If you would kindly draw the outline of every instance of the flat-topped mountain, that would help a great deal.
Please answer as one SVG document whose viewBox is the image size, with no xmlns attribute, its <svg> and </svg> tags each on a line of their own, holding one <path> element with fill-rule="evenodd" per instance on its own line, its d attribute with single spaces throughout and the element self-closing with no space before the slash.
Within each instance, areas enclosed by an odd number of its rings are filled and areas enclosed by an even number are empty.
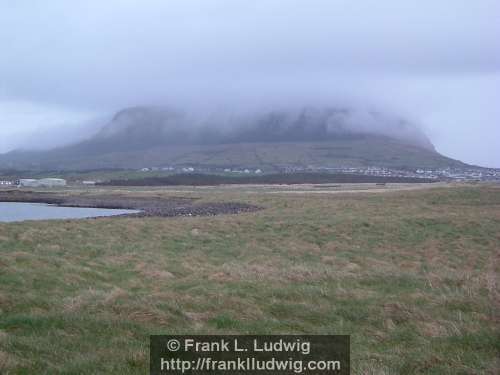
<svg viewBox="0 0 500 375">
<path fill-rule="evenodd" d="M 422 131 L 409 121 L 382 113 L 341 108 L 307 108 L 240 113 L 189 114 L 171 109 L 147 107 L 133 107 L 120 111 L 94 135 L 85 141 L 47 151 L 14 151 L 0 156 L 0 168 L 38 170 L 46 169 L 69 170 L 112 168 L 139 168 L 151 166 L 174 166 L 187 165 L 211 168 L 228 167 L 252 167 L 273 170 L 286 166 L 304 167 L 308 166 L 323 167 L 373 166 L 405 168 L 436 168 L 465 166 L 460 162 L 440 155 Z"/>
</svg>

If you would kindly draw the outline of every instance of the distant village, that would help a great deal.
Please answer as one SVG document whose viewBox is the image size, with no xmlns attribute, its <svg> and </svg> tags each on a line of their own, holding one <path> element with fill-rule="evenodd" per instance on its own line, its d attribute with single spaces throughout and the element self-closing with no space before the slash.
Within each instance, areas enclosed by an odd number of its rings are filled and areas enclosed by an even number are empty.
<svg viewBox="0 0 500 375">
<path fill-rule="evenodd" d="M 284 166 L 273 166 L 273 169 L 268 171 L 264 169 L 247 167 L 229 168 L 216 168 L 189 166 L 145 167 L 139 170 L 141 172 L 158 172 L 160 171 L 174 173 L 221 173 L 233 175 L 259 175 L 265 173 L 287 173 L 310 172 L 336 173 L 365 175 L 387 177 L 404 177 L 456 181 L 500 181 L 500 169 L 490 168 L 472 168 L 468 169 L 452 168 L 430 169 L 419 169 L 413 170 L 395 169 L 380 167 L 337 167 L 315 166 L 300 167 L 283 165 Z"/>
<path fill-rule="evenodd" d="M 174 167 L 170 166 L 168 167 L 148 167 L 140 169 L 141 172 L 156 172 L 161 171 L 175 173 L 221 173 L 248 174 L 261 174 L 264 172 L 260 169 L 248 168 L 218 168 L 196 167 L 190 166 Z"/>
<path fill-rule="evenodd" d="M 422 169 L 410 170 L 394 169 L 379 167 L 342 167 L 338 168 L 324 167 L 318 167 L 320 168 L 304 169 L 303 170 L 321 171 L 333 173 L 343 173 L 391 177 L 405 177 L 431 179 L 446 181 L 496 181 L 500 182 L 500 169 L 475 168 L 467 169 L 452 168 L 432 169 Z M 292 171 L 298 171 L 296 168 Z"/>
<path fill-rule="evenodd" d="M 143 167 L 137 171 L 141 173 L 160 172 L 171 174 L 202 173 L 208 174 L 245 175 L 260 175 L 270 173 L 304 173 L 302 172 L 333 173 L 376 176 L 383 177 L 401 177 L 431 179 L 438 181 L 500 182 L 500 169 L 488 168 L 475 168 L 465 169 L 453 168 L 431 169 L 420 169 L 412 170 L 394 169 L 379 167 L 337 167 L 309 166 L 305 167 L 289 166 L 274 166 L 269 170 L 247 167 L 249 168 L 216 168 L 189 166 Z M 21 179 L 12 180 L 0 180 L 0 187 L 65 187 L 68 183 L 65 179 L 59 178 Z M 95 185 L 100 181 L 86 180 L 76 180 L 71 184 L 88 186 Z"/>
</svg>

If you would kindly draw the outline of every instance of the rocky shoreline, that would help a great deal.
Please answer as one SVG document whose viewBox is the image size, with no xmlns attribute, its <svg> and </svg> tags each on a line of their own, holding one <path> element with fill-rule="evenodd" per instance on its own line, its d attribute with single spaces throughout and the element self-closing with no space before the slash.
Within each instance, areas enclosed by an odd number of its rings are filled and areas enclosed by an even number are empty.
<svg viewBox="0 0 500 375">
<path fill-rule="evenodd" d="M 197 203 L 198 198 L 178 197 L 167 198 L 155 197 L 137 197 L 114 194 L 81 196 L 79 195 L 66 195 L 49 192 L 37 192 L 29 191 L 9 190 L 7 191 L 0 191 L 0 202 L 46 203 L 66 207 L 79 207 L 94 208 L 117 209 L 128 209 L 139 210 L 142 212 L 137 213 L 113 216 L 116 217 L 145 217 L 212 216 L 224 214 L 237 214 L 247 212 L 254 212 L 263 208 L 240 202 L 225 202 Z"/>
</svg>

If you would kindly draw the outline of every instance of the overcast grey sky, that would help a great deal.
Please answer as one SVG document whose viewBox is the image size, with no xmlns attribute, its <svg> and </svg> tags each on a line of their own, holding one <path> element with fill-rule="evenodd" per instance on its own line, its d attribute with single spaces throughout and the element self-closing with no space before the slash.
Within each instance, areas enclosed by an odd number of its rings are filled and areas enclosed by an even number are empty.
<svg viewBox="0 0 500 375">
<path fill-rule="evenodd" d="M 407 116 L 421 125 L 441 153 L 471 163 L 500 168 L 500 0 L 282 0 L 135 0 L 88 0 L 84 1 L 46 0 L 0 0 L 0 152 L 36 144 L 57 145 L 91 132 L 99 121 L 121 107 L 144 104 L 208 107 L 225 107 L 293 102 L 309 102 L 333 103 L 344 100 L 382 107 Z"/>
</svg>

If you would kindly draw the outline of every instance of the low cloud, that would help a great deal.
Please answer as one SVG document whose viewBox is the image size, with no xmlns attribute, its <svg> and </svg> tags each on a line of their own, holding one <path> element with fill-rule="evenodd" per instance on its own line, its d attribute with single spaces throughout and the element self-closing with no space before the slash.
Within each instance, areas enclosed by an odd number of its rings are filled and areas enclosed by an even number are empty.
<svg viewBox="0 0 500 375">
<path fill-rule="evenodd" d="M 456 0 L 405 2 L 388 0 L 350 1 L 317 0 L 310 2 L 297 0 L 225 1 L 221 0 L 143 1 L 93 0 L 76 3 L 57 0 L 49 2 L 29 1 L 1 2 L 0 7 L 0 41 L 2 56 L 0 62 L 0 152 L 19 147 L 30 147 L 34 144 L 57 145 L 91 134 L 95 129 L 90 119 L 105 123 L 100 117 L 111 116 L 121 108 L 139 105 L 153 105 L 185 108 L 190 111 L 259 107 L 285 103 L 315 103 L 320 106 L 356 102 L 361 106 L 382 108 L 384 112 L 401 115 L 423 126 L 441 152 L 468 162 L 500 166 L 500 152 L 494 139 L 500 139 L 499 115 L 496 103 L 500 102 L 500 50 L 498 46 L 500 4 L 495 0 Z M 19 115 L 5 114 L 5 102 L 19 102 Z M 40 109 L 37 115 L 22 114 L 32 105 Z M 56 107 L 58 115 L 48 116 Z"/>
</svg>

